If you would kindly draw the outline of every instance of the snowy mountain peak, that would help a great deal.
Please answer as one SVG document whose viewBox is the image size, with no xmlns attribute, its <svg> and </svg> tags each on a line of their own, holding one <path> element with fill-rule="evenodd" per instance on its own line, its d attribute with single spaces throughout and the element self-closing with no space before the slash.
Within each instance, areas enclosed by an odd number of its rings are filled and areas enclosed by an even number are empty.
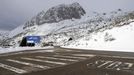
<svg viewBox="0 0 134 75">
<path fill-rule="evenodd" d="M 85 14 L 86 14 L 85 10 L 83 9 L 79 3 L 75 2 L 76 3 L 68 4 L 61 4 L 57 6 L 55 6 L 47 10 L 46 12 L 44 11 L 41 12 L 31 20 L 25 23 L 24 28 L 23 26 L 24 29 L 31 26 L 37 25 L 41 25 L 45 23 L 55 23 L 68 19 L 76 18 L 74 19 L 80 19 L 82 15 L 83 16 Z"/>
<path fill-rule="evenodd" d="M 30 35 L 37 36 L 41 36 L 42 38 L 40 46 L 50 43 L 54 45 L 63 46 L 68 46 L 72 43 L 73 45 L 73 42 L 77 44 L 75 45 L 79 45 L 79 39 L 84 39 L 88 40 L 92 38 L 91 34 L 95 32 L 102 32 L 106 30 L 127 25 L 128 25 L 133 22 L 134 22 L 134 12 L 132 11 L 128 12 L 124 12 L 120 10 L 118 11 L 114 11 L 117 13 L 103 13 L 95 12 L 89 15 L 86 15 L 89 13 L 86 13 L 84 9 L 81 7 L 79 3 L 73 3 L 71 4 L 64 4 L 58 5 L 49 9 L 50 10 L 40 12 L 37 16 L 33 17 L 30 21 L 28 21 L 23 25 L 20 26 L 12 31 L 11 31 L 10 35 L 11 41 L 10 43 L 12 43 L 18 46 L 20 43 L 23 37 L 28 36 L 32 36 Z M 106 34 L 105 36 L 112 36 L 107 34 Z M 110 40 L 114 40 L 112 37 Z M 105 40 L 107 40 L 106 38 Z M 96 39 L 95 40 L 96 42 Z"/>
</svg>

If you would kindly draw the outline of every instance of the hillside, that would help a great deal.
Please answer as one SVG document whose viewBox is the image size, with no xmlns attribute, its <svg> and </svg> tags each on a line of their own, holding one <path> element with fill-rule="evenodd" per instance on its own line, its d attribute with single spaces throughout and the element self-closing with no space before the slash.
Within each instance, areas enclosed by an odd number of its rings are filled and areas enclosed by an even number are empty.
<svg viewBox="0 0 134 75">
<path fill-rule="evenodd" d="M 88 49 L 98 50 L 115 51 L 131 52 L 134 52 L 133 50 L 134 48 L 133 43 L 134 45 L 134 22 L 131 23 L 120 27 L 115 27 L 111 29 L 108 29 L 104 31 L 98 32 L 94 32 L 87 36 L 85 36 L 81 38 L 76 40 L 69 43 L 70 44 L 62 47 L 73 48 Z"/>
<path fill-rule="evenodd" d="M 1 40 L 5 38 L 6 37 L 8 37 L 9 31 L 1 30 L 0 31 L 0 38 Z"/>
<path fill-rule="evenodd" d="M 4 42 L 5 44 L 8 38 L 9 32 L 9 31 L 4 30 L 0 30 L 0 46 L 4 45 Z"/>
<path fill-rule="evenodd" d="M 89 39 L 94 38 L 96 37 L 92 37 L 92 34 L 101 32 L 116 28 L 117 27 L 127 26 L 134 21 L 134 13 L 133 11 L 125 12 L 124 11 L 120 9 L 107 13 L 102 13 L 94 12 L 90 13 L 90 15 L 85 12 L 87 11 L 83 9 L 79 4 L 80 3 L 71 3 L 73 4 L 65 5 L 67 4 L 63 4 L 50 8 L 49 10 L 40 12 L 39 14 L 35 16 L 30 20 L 25 23 L 12 31 L 11 31 L 10 35 L 9 35 L 11 39 L 10 44 L 12 44 L 12 43 L 16 46 L 18 46 L 20 43 L 23 37 L 29 35 L 38 35 L 42 37 L 41 44 L 38 46 L 44 46 L 49 43 L 50 43 L 57 46 L 64 46 L 77 47 L 77 46 L 81 47 L 82 45 L 80 44 L 81 40 L 81 39 L 85 39 L 90 42 Z M 74 16 L 74 12 L 75 12 L 77 11 L 80 13 L 76 13 L 78 17 L 78 18 Z M 84 45 L 82 46 L 86 48 L 90 48 L 90 46 L 86 47 Z M 66 13 L 66 17 L 62 15 Z M 49 18 L 45 18 L 49 16 L 51 18 L 47 19 Z M 70 13 L 66 11 L 70 10 Z M 110 35 L 108 34 L 105 35 L 108 36 Z M 74 11 L 71 9 L 75 9 Z M 63 12 L 58 12 L 61 11 Z M 114 40 L 116 39 L 111 39 Z M 83 43 L 86 44 L 88 43 Z M 67 7 L 68 9 L 66 9 Z M 110 37 L 106 37 L 108 38 Z M 60 15 L 62 16 L 59 16 Z M 52 19 L 53 18 L 55 19 Z M 97 38 L 97 35 L 96 36 Z M 96 39 L 95 40 L 96 42 Z"/>
</svg>

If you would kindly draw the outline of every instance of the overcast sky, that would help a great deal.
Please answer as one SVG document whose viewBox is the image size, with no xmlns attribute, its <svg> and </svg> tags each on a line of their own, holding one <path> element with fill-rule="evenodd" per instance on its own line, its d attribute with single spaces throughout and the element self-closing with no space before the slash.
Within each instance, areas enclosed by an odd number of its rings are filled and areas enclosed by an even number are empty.
<svg viewBox="0 0 134 75">
<path fill-rule="evenodd" d="M 64 4 L 69 4 L 73 2 L 79 2 L 83 7 L 86 11 L 87 12 L 91 12 L 95 11 L 100 12 L 106 12 L 119 9 L 120 8 L 124 10 L 128 10 L 133 11 L 134 9 L 134 0 L 0 0 L 0 30 L 11 30 L 22 24 L 33 17 L 34 16 L 38 13 L 43 10 L 46 10 L 51 7 L 59 4 L 66 3 Z"/>
</svg>

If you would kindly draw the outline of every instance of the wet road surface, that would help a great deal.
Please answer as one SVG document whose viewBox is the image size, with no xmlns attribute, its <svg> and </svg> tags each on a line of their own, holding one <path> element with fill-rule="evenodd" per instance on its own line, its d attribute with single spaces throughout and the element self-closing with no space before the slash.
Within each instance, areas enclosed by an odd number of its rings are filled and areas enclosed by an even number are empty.
<svg viewBox="0 0 134 75">
<path fill-rule="evenodd" d="M 118 52 L 101 51 L 87 50 L 69 49 L 57 47 L 54 47 L 56 48 L 40 50 L 26 51 L 10 53 L 0 55 L 0 75 L 134 75 L 134 53 Z"/>
</svg>

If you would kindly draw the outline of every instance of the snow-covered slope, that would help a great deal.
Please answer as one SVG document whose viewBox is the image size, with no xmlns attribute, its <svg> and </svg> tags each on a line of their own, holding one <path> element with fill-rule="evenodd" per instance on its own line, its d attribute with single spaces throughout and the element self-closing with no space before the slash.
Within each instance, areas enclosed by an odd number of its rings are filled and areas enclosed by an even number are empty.
<svg viewBox="0 0 134 75">
<path fill-rule="evenodd" d="M 124 46 L 127 45 L 122 43 L 122 41 L 127 39 L 125 38 L 131 39 L 129 34 L 127 35 L 127 33 L 130 33 L 132 36 L 132 33 L 130 32 L 130 28 L 133 28 L 134 14 L 134 12 L 124 12 L 120 9 L 107 13 L 103 13 L 93 12 L 89 15 L 90 14 L 85 14 L 84 9 L 82 9 L 80 5 L 76 3 L 68 5 L 61 5 L 53 7 L 48 10 L 47 13 L 48 15 L 44 14 L 46 13 L 45 11 L 43 11 L 36 16 L 31 19 L 24 24 L 12 31 L 11 31 L 10 35 L 11 39 L 10 43 L 12 43 L 16 45 L 14 46 L 18 46 L 24 36 L 33 35 L 40 35 L 42 38 L 40 45 L 40 46 L 44 46 L 49 45 L 49 43 L 53 44 L 54 45 L 70 47 L 82 48 L 92 48 L 92 49 L 96 48 L 105 49 L 109 49 L 130 50 L 134 49 L 132 46 L 128 46 L 126 47 Z M 78 19 L 71 15 L 73 15 L 75 11 L 72 10 L 72 7 L 74 8 L 75 7 L 79 9 L 77 15 L 81 15 L 80 16 Z M 71 7 L 70 9 L 72 14 L 68 13 L 63 11 L 68 11 L 65 8 Z M 65 13 L 68 15 L 66 16 L 57 16 L 60 15 L 64 13 L 65 15 Z M 46 19 L 45 16 L 50 16 L 51 18 Z M 129 45 L 132 41 L 132 40 L 127 42 Z M 45 21 L 49 19 L 49 23 Z M 41 21 L 41 25 L 37 23 Z M 52 18 L 53 16 L 55 19 L 54 21 Z M 129 37 L 124 38 L 122 37 L 127 36 Z M 122 44 L 118 44 L 120 41 Z M 62 13 L 60 12 L 59 11 L 59 10 L 62 11 Z M 118 32 L 116 31 L 119 30 Z M 69 15 L 69 19 L 68 17 Z"/>
<path fill-rule="evenodd" d="M 134 13 L 131 12 L 130 13 L 122 13 L 120 12 L 116 14 L 108 14 L 106 15 L 98 14 L 94 16 L 90 17 L 86 15 L 82 17 L 80 18 L 82 19 L 69 19 L 61 21 L 57 23 L 45 23 L 41 25 L 37 25 L 29 27 L 25 29 L 23 29 L 23 25 L 17 28 L 11 32 L 10 36 L 14 36 L 12 40 L 18 44 L 19 44 L 23 37 L 29 35 L 38 35 L 42 36 L 42 43 L 40 44 L 46 43 L 53 42 L 54 45 L 60 45 L 64 46 L 65 45 L 69 45 L 70 43 L 70 40 L 68 39 L 72 39 L 71 41 L 73 41 L 77 40 L 86 36 L 90 36 L 91 33 L 95 32 L 102 31 L 116 27 L 121 26 L 123 26 L 132 22 L 133 22 L 134 17 Z M 131 13 L 132 13 L 133 14 L 129 14 Z"/>
<path fill-rule="evenodd" d="M 24 32 L 23 27 L 23 25 L 20 26 L 16 28 L 10 32 L 9 37 L 11 37 L 11 38 L 23 32 Z"/>
<path fill-rule="evenodd" d="M 0 37 L 1 41 L 3 39 L 5 39 L 5 37 L 8 37 L 9 31 L 4 30 L 0 30 Z"/>
<path fill-rule="evenodd" d="M 71 44 L 66 47 L 72 48 L 91 49 L 99 50 L 114 51 L 119 51 L 130 52 L 134 52 L 134 45 L 133 47 L 134 43 L 134 22 L 131 23 L 127 25 L 125 25 L 121 27 L 117 27 L 103 31 L 104 32 L 95 32 L 90 35 L 91 36 L 86 36 L 70 43 Z"/>
<path fill-rule="evenodd" d="M 4 30 L 0 30 L 0 46 L 4 45 L 8 42 L 6 42 L 8 38 L 9 32 L 9 31 Z"/>
</svg>

